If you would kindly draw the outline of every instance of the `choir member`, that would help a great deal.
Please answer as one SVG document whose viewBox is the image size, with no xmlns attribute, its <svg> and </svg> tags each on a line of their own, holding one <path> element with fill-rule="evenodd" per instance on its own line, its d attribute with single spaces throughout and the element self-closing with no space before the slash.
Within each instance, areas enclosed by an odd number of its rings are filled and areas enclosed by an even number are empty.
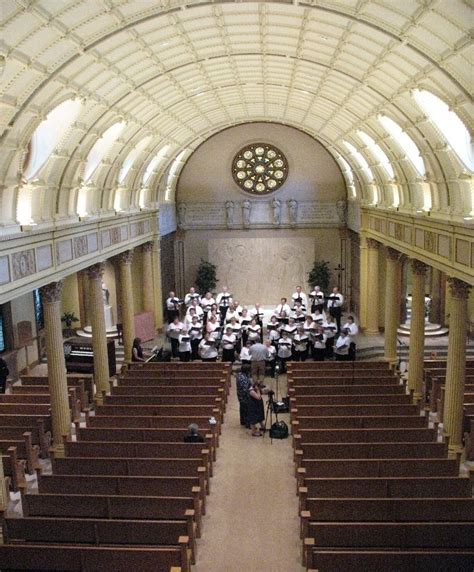
<svg viewBox="0 0 474 572">
<path fill-rule="evenodd" d="M 216 302 L 218 306 L 221 317 L 221 324 L 223 325 L 225 321 L 226 314 L 230 305 L 232 304 L 232 294 L 228 290 L 228 286 L 223 286 L 222 292 L 218 293 L 216 298 Z"/>
<path fill-rule="evenodd" d="M 278 347 L 277 354 L 281 364 L 281 372 L 284 373 L 286 372 L 286 362 L 290 360 L 292 355 L 292 341 L 287 332 L 283 330 L 280 338 L 277 343 Z"/>
<path fill-rule="evenodd" d="M 312 356 L 315 361 L 324 361 L 326 354 L 326 347 L 327 337 L 322 326 L 317 326 L 315 331 L 312 335 Z"/>
<path fill-rule="evenodd" d="M 219 340 L 220 334 L 220 324 L 216 315 L 211 314 L 206 325 L 206 333 L 210 334 L 215 341 Z"/>
<path fill-rule="evenodd" d="M 243 308 L 241 313 L 240 322 L 242 334 L 242 341 L 244 345 L 246 345 L 248 338 L 248 326 L 250 325 L 251 319 L 249 315 L 248 310 L 247 308 Z"/>
<path fill-rule="evenodd" d="M 242 364 L 246 364 L 250 365 L 251 361 L 251 358 L 249 350 L 252 345 L 252 342 L 247 342 L 242 348 L 240 352 L 239 358 Z"/>
<path fill-rule="evenodd" d="M 235 353 L 236 337 L 232 330 L 232 326 L 227 326 L 221 340 L 222 350 L 222 362 L 228 362 L 233 363 L 235 360 Z"/>
<path fill-rule="evenodd" d="M 195 360 L 199 359 L 198 349 L 200 341 L 202 340 L 203 334 L 203 323 L 199 322 L 197 316 L 194 316 L 191 323 L 189 327 L 189 332 L 191 339 L 191 359 Z"/>
<path fill-rule="evenodd" d="M 201 306 L 203 310 L 204 314 L 204 326 L 207 322 L 208 316 L 211 310 L 213 305 L 215 305 L 215 300 L 213 297 L 211 292 L 207 292 L 203 298 L 201 298 Z"/>
<path fill-rule="evenodd" d="M 347 329 L 349 333 L 350 339 L 351 339 L 349 347 L 349 361 L 355 361 L 356 357 L 356 347 L 355 338 L 360 330 L 356 324 L 352 315 L 348 315 L 346 323 L 343 325 L 343 329 Z"/>
<path fill-rule="evenodd" d="M 232 333 L 234 334 L 236 338 L 235 350 L 238 354 L 239 353 L 241 349 L 242 333 L 242 328 L 240 322 L 236 318 L 232 318 L 228 325 L 232 329 Z"/>
<path fill-rule="evenodd" d="M 293 352 L 293 359 L 296 361 L 306 361 L 308 354 L 308 350 L 309 336 L 305 332 L 303 327 L 299 327 L 296 334 L 294 335 L 293 340 L 294 347 Z"/>
<path fill-rule="evenodd" d="M 287 302 L 287 298 L 281 298 L 280 302 L 275 309 L 274 314 L 278 317 L 287 317 L 289 316 L 291 312 L 291 308 L 289 304 Z"/>
<path fill-rule="evenodd" d="M 187 311 L 187 315 L 193 308 L 195 312 L 195 314 L 199 319 L 203 319 L 204 312 L 202 308 L 199 304 L 197 299 L 195 297 L 191 302 L 191 303 Z"/>
<path fill-rule="evenodd" d="M 297 286 L 296 291 L 292 294 L 291 299 L 292 297 L 293 306 L 297 303 L 301 304 L 303 310 L 307 310 L 305 309 L 308 308 L 308 301 L 307 296 L 306 294 L 302 292 L 302 290 L 301 286 Z"/>
<path fill-rule="evenodd" d="M 349 357 L 349 346 L 351 342 L 349 334 L 349 330 L 343 328 L 339 336 L 336 341 L 334 348 L 334 352 L 336 361 L 348 361 Z"/>
<path fill-rule="evenodd" d="M 316 309 L 312 314 L 312 321 L 318 324 L 321 325 L 326 321 L 326 314 L 323 312 L 318 308 L 316 308 Z"/>
<path fill-rule="evenodd" d="M 248 340 L 252 342 L 253 343 L 259 342 L 261 337 L 261 327 L 257 322 L 257 321 L 254 317 L 251 321 L 250 325 L 248 326 L 247 331 Z"/>
<path fill-rule="evenodd" d="M 171 324 L 175 318 L 175 317 L 179 316 L 180 306 L 181 302 L 179 298 L 176 296 L 174 291 L 169 291 L 169 297 L 167 298 L 165 303 L 167 312 L 167 318 L 168 324 Z"/>
<path fill-rule="evenodd" d="M 179 347 L 178 345 L 179 360 L 183 362 L 189 362 L 191 358 L 191 338 L 189 334 L 188 330 L 185 326 L 178 337 Z"/>
<path fill-rule="evenodd" d="M 270 370 L 272 379 L 275 377 L 276 355 L 276 349 L 269 338 L 264 343 L 267 349 L 266 365 Z"/>
<path fill-rule="evenodd" d="M 318 285 L 315 285 L 309 296 L 311 303 L 311 312 L 314 312 L 318 307 L 322 313 L 324 309 L 324 294 Z"/>
<path fill-rule="evenodd" d="M 237 308 L 233 302 L 229 307 L 227 311 L 225 320 L 227 324 L 228 323 L 230 322 L 232 318 L 239 320 L 241 316 Z"/>
<path fill-rule="evenodd" d="M 180 320 L 177 315 L 173 320 L 168 326 L 167 331 L 167 336 L 170 340 L 171 346 L 172 357 L 176 358 L 178 357 L 179 337 L 181 333 L 185 326 Z"/>
<path fill-rule="evenodd" d="M 267 325 L 267 333 L 268 339 L 272 342 L 270 343 L 276 344 L 276 343 L 280 337 L 280 325 L 275 315 L 270 318 L 270 322 Z"/>
<path fill-rule="evenodd" d="M 315 330 L 316 326 L 311 315 L 306 315 L 305 320 L 303 324 L 303 328 L 305 332 L 308 336 Z"/>
<path fill-rule="evenodd" d="M 193 300 L 197 300 L 198 304 L 201 304 L 201 298 L 199 293 L 197 293 L 194 286 L 190 287 L 189 292 L 185 295 L 184 302 L 187 308 L 189 308 L 190 307 Z"/>
<path fill-rule="evenodd" d="M 335 320 L 337 325 L 338 334 L 341 330 L 341 323 L 342 307 L 344 300 L 343 295 L 339 292 L 338 287 L 334 287 L 328 299 L 327 307 L 330 314 Z"/>
<path fill-rule="evenodd" d="M 281 333 L 286 332 L 290 338 L 294 338 L 293 337 L 296 333 L 298 328 L 295 322 L 294 318 L 290 317 L 287 324 L 284 325 L 281 330 Z"/>
<path fill-rule="evenodd" d="M 205 337 L 201 341 L 199 345 L 199 354 L 202 360 L 203 361 L 216 362 L 218 354 L 216 345 L 216 341 L 210 333 L 206 333 Z"/>
<path fill-rule="evenodd" d="M 324 332 L 326 336 L 326 357 L 331 358 L 333 357 L 333 352 L 335 337 L 337 329 L 337 326 L 332 316 L 328 316 L 326 320 L 323 325 Z"/>
</svg>

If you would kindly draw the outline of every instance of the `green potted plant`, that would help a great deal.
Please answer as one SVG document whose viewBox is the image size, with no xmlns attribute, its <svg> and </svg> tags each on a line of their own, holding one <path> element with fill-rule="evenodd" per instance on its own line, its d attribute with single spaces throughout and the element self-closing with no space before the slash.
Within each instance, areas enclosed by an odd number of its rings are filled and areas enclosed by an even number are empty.
<svg viewBox="0 0 474 572">
<path fill-rule="evenodd" d="M 61 318 L 61 319 L 65 324 L 64 335 L 69 336 L 74 335 L 74 331 L 72 327 L 73 322 L 79 322 L 79 319 L 75 316 L 74 312 L 64 312 Z"/>
<path fill-rule="evenodd" d="M 198 268 L 195 282 L 197 290 L 201 295 L 205 295 L 206 292 L 214 292 L 218 281 L 216 276 L 216 272 L 217 266 L 208 261 L 201 259 L 201 261 Z"/>
<path fill-rule="evenodd" d="M 312 290 L 315 285 L 321 286 L 320 287 L 323 292 L 326 292 L 329 286 L 331 278 L 331 273 L 329 267 L 329 261 L 315 261 L 312 269 L 308 275 L 308 284 L 311 290 Z"/>
</svg>

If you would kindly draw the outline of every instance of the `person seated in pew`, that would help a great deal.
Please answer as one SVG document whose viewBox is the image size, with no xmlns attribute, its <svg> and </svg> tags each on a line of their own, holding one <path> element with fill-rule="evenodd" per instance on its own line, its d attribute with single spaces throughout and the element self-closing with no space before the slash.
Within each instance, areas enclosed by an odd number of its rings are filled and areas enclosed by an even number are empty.
<svg viewBox="0 0 474 572">
<path fill-rule="evenodd" d="M 349 361 L 349 347 L 351 342 L 348 329 L 342 328 L 341 333 L 337 339 L 334 348 L 334 352 L 336 361 Z"/>
<path fill-rule="evenodd" d="M 199 429 L 197 424 L 193 423 L 191 423 L 188 427 L 188 432 L 184 437 L 183 441 L 186 443 L 201 443 L 205 442 L 205 440 L 203 436 L 199 434 Z"/>
</svg>

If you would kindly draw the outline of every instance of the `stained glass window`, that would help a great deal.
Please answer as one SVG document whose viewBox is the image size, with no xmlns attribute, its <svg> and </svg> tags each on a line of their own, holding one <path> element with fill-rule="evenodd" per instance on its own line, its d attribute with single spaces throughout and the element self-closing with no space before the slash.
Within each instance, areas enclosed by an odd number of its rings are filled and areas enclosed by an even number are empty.
<svg viewBox="0 0 474 572">
<path fill-rule="evenodd" d="M 238 152 L 234 159 L 232 165 L 232 173 L 234 180 L 239 187 L 250 193 L 260 195 L 267 194 L 276 190 L 283 185 L 288 175 L 288 163 L 286 158 L 279 149 L 271 145 L 264 143 L 257 143 L 245 147 Z"/>
</svg>

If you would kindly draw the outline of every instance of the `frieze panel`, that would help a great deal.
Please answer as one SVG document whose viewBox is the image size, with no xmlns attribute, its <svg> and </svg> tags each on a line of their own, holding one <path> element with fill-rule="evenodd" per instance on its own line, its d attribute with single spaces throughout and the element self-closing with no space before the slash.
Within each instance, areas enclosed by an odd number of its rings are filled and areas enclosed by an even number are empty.
<svg viewBox="0 0 474 572">
<path fill-rule="evenodd" d="M 72 244 L 72 240 L 65 240 L 57 243 L 56 246 L 56 250 L 57 262 L 59 265 L 72 260 L 73 259 Z"/>
<path fill-rule="evenodd" d="M 34 253 L 33 249 L 17 252 L 12 255 L 12 267 L 13 279 L 14 281 L 22 279 L 31 275 L 36 272 L 36 266 Z"/>
<path fill-rule="evenodd" d="M 1 257 L 0 258 L 0 285 L 5 284 L 10 282 L 9 256 L 3 256 Z"/>
<path fill-rule="evenodd" d="M 52 267 L 53 265 L 52 253 L 52 249 L 51 245 L 45 245 L 40 247 L 36 248 L 36 256 L 37 268 L 38 272 L 45 270 Z"/>
<path fill-rule="evenodd" d="M 73 243 L 74 241 L 74 256 L 75 258 L 79 258 L 88 254 L 88 245 L 87 236 L 83 235 L 84 236 L 74 237 Z"/>
</svg>

